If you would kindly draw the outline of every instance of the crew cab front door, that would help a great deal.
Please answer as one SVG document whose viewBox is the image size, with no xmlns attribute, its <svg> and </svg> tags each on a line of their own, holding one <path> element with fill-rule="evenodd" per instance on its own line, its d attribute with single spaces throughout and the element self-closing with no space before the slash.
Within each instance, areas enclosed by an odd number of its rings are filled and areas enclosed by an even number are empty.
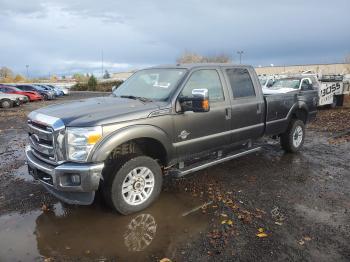
<svg viewBox="0 0 350 262">
<path fill-rule="evenodd" d="M 209 112 L 180 112 L 179 111 L 173 116 L 174 130 L 174 145 L 179 158 L 186 158 L 194 154 L 220 147 L 230 142 L 230 105 L 230 101 L 228 97 L 227 89 L 223 88 L 223 77 L 221 72 L 214 68 L 210 69 L 198 69 L 191 72 L 184 84 L 179 96 L 190 97 L 193 89 L 208 89 L 209 93 L 209 100 L 210 108 Z M 180 104 L 177 101 L 177 110 Z"/>
</svg>

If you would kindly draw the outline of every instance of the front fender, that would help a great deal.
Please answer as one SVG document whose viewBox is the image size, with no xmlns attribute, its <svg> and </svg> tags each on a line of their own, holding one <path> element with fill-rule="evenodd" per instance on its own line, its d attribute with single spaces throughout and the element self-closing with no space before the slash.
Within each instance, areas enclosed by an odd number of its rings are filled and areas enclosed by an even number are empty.
<svg viewBox="0 0 350 262">
<path fill-rule="evenodd" d="M 167 134 L 161 129 L 155 126 L 149 125 L 134 125 L 119 129 L 105 137 L 97 146 L 89 158 L 89 162 L 102 162 L 106 160 L 109 155 L 115 148 L 124 143 L 134 139 L 143 138 L 151 138 L 156 140 L 162 144 L 165 149 L 167 154 L 167 158 L 170 159 L 174 154 L 174 149 L 172 146 L 171 140 Z"/>
</svg>

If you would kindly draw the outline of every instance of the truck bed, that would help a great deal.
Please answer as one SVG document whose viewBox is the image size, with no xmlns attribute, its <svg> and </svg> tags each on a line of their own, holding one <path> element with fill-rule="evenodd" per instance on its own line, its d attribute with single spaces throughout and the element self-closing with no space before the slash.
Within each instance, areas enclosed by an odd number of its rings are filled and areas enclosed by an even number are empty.
<svg viewBox="0 0 350 262">
<path fill-rule="evenodd" d="M 289 111 L 290 112 L 293 106 L 297 105 L 298 99 L 299 99 L 297 90 L 296 92 L 292 92 L 281 94 L 276 94 L 264 95 L 264 98 L 266 106 L 265 111 L 266 113 L 265 122 L 266 120 L 265 135 L 277 135 L 284 132 L 287 128 L 288 124 Z"/>
</svg>

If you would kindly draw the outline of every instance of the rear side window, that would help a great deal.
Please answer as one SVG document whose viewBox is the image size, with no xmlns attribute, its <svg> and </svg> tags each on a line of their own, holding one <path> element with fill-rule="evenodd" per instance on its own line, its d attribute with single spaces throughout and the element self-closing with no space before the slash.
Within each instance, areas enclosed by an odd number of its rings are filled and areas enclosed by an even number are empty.
<svg viewBox="0 0 350 262">
<path fill-rule="evenodd" d="M 252 97 L 256 95 L 255 92 L 254 86 L 251 79 L 250 75 L 247 69 L 237 68 L 234 68 L 230 69 L 226 69 L 226 73 L 228 77 L 233 94 L 234 98 Z"/>
</svg>

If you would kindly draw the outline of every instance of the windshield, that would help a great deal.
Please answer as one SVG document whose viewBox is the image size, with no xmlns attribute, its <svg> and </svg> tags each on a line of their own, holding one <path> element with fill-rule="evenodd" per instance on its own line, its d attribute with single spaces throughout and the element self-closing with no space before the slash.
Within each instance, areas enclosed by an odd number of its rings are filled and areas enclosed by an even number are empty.
<svg viewBox="0 0 350 262">
<path fill-rule="evenodd" d="M 299 79 L 282 79 L 278 80 L 273 84 L 271 88 L 276 89 L 284 88 L 288 88 L 299 89 L 300 81 Z"/>
<path fill-rule="evenodd" d="M 184 75 L 186 71 L 185 69 L 145 69 L 147 70 L 142 70 L 135 73 L 115 90 L 112 93 L 116 96 L 129 96 L 140 97 L 145 98 L 151 100 L 166 100 L 174 89 L 179 81 Z"/>
<path fill-rule="evenodd" d="M 42 85 L 35 85 L 38 87 L 42 88 L 44 90 L 50 90 L 50 88 L 46 86 Z"/>
<path fill-rule="evenodd" d="M 35 84 L 34 88 L 41 91 L 46 91 L 43 87 L 36 85 Z"/>
<path fill-rule="evenodd" d="M 11 86 L 10 89 L 17 92 L 22 92 L 22 90 L 18 89 L 20 88 L 14 87 Z"/>
</svg>

